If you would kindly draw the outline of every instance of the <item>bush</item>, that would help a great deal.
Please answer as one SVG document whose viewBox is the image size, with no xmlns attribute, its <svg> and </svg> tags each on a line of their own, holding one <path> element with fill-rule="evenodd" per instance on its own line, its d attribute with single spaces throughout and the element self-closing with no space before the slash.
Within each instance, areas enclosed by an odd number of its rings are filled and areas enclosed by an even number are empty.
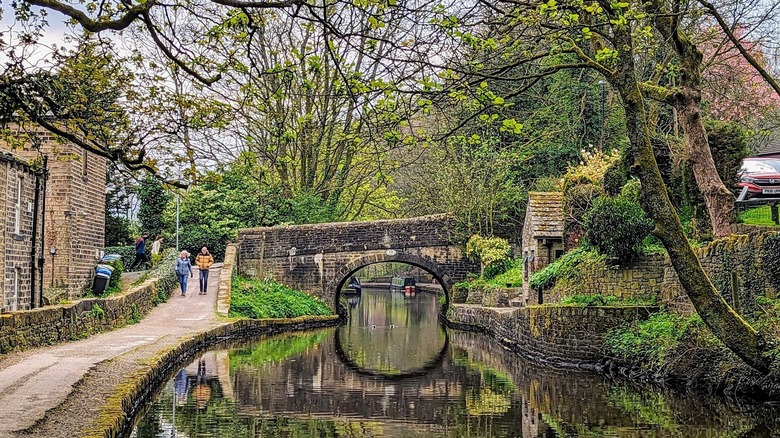
<svg viewBox="0 0 780 438">
<path fill-rule="evenodd" d="M 489 278 L 502 273 L 510 266 L 506 263 L 510 261 L 511 248 L 507 240 L 497 237 L 484 238 L 476 234 L 471 236 L 466 245 L 466 252 L 467 256 L 478 259 L 481 264 L 482 273 L 483 277 Z"/>
<path fill-rule="evenodd" d="M 271 280 L 252 280 L 236 277 L 233 284 L 230 307 L 230 316 L 258 319 L 267 318 L 291 318 L 309 315 L 328 315 L 332 313 L 325 303 L 303 292 L 292 289 L 284 285 Z"/>
<path fill-rule="evenodd" d="M 573 305 L 582 307 L 601 306 L 629 306 L 631 305 L 642 306 L 657 305 L 657 298 L 652 296 L 644 297 L 635 297 L 623 298 L 611 295 L 593 294 L 576 294 L 562 299 L 560 304 L 567 305 Z"/>
<path fill-rule="evenodd" d="M 114 269 L 109 280 L 108 288 L 107 289 L 105 295 L 109 295 L 115 293 L 121 292 L 121 277 L 124 271 L 124 265 L 121 259 L 120 260 L 110 261 L 104 263 L 113 267 Z"/>
<path fill-rule="evenodd" d="M 625 162 L 621 159 L 613 163 L 605 172 L 603 178 L 602 183 L 605 193 L 612 196 L 620 194 L 621 190 L 628 180 L 628 169 Z"/>
<path fill-rule="evenodd" d="M 596 200 L 592 209 L 585 217 L 585 228 L 587 237 L 590 243 L 597 248 L 599 252 L 618 262 L 624 262 L 629 261 L 641 251 L 641 244 L 645 237 L 652 231 L 654 224 L 646 215 L 639 204 L 619 195 L 618 197 L 601 197 Z"/>
<path fill-rule="evenodd" d="M 108 247 L 104 248 L 105 255 L 112 254 L 117 254 L 121 256 L 123 267 L 127 267 L 131 264 L 135 257 L 135 246 L 117 246 L 113 247 Z"/>
<path fill-rule="evenodd" d="M 558 280 L 576 278 L 585 264 L 604 264 L 604 256 L 599 254 L 596 250 L 588 246 L 581 246 L 565 254 L 561 257 L 541 270 L 536 272 L 530 279 L 529 286 L 533 289 L 552 287 Z"/>
<path fill-rule="evenodd" d="M 674 358 L 678 357 L 677 353 L 682 347 L 686 350 L 694 346 L 703 350 L 717 350 L 721 345 L 706 327 L 699 316 L 695 314 L 687 317 L 673 312 L 662 311 L 652 315 L 646 321 L 636 321 L 610 331 L 605 341 L 607 353 L 624 362 L 636 365 L 649 370 L 658 371 Z"/>
</svg>

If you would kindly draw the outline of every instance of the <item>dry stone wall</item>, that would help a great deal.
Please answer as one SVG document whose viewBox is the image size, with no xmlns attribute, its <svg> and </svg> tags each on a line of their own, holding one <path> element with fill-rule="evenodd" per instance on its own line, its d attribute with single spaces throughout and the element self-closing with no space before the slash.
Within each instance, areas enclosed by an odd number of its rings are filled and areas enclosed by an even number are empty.
<svg viewBox="0 0 780 438">
<path fill-rule="evenodd" d="M 501 309 L 467 305 L 453 305 L 448 312 L 448 321 L 456 327 L 465 328 L 486 332 L 511 348 L 538 361 L 560 366 L 567 366 L 596 369 L 604 357 L 603 346 L 605 337 L 610 330 L 630 321 L 644 319 L 659 308 L 650 306 L 604 307 L 550 306 L 530 306 L 521 308 Z"/>
</svg>

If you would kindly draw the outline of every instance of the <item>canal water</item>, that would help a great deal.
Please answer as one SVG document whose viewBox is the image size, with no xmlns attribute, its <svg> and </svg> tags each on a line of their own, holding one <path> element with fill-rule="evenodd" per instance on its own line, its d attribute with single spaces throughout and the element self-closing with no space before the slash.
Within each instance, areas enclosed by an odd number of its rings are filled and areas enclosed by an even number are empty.
<svg viewBox="0 0 780 438">
<path fill-rule="evenodd" d="M 132 438 L 207 437 L 649 437 L 780 437 L 777 407 L 697 394 L 680 394 L 608 380 L 598 375 L 543 367 L 503 349 L 484 335 L 444 329 L 438 322 L 437 296 L 423 292 L 410 296 L 385 290 L 365 290 L 361 296 L 348 299 L 349 320 L 342 327 L 267 337 L 203 353 L 166 384 L 142 418 L 137 419 Z"/>
</svg>

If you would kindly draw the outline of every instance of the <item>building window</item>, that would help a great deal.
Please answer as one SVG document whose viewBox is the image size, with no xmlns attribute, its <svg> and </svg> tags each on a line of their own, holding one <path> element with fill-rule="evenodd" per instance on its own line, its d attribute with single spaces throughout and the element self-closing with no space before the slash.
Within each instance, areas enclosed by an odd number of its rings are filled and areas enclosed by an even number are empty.
<svg viewBox="0 0 780 438">
<path fill-rule="evenodd" d="M 17 180 L 16 196 L 15 213 L 15 222 L 14 231 L 16 235 L 21 234 L 21 224 L 22 202 L 22 177 L 18 175 Z"/>
<path fill-rule="evenodd" d="M 556 260 L 563 256 L 564 251 L 562 250 L 555 250 L 555 260 Z"/>
</svg>

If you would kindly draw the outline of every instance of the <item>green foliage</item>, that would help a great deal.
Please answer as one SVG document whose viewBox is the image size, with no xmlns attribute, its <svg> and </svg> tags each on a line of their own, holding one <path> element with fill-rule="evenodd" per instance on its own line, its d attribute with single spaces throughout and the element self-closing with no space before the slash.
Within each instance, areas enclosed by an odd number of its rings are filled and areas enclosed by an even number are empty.
<svg viewBox="0 0 780 438">
<path fill-rule="evenodd" d="M 121 260 L 123 268 L 130 265 L 134 259 L 135 255 L 135 250 L 134 246 L 120 246 L 116 247 L 108 247 L 104 248 L 105 255 L 116 254 L 121 255 Z"/>
<path fill-rule="evenodd" d="M 233 288 L 231 296 L 230 316 L 244 317 L 256 319 L 269 318 L 291 318 L 308 315 L 327 315 L 331 314 L 328 306 L 317 298 L 303 292 L 292 289 L 284 285 L 271 280 L 251 280 L 236 276 L 233 283 Z"/>
<path fill-rule="evenodd" d="M 623 298 L 611 295 L 593 294 L 575 294 L 562 299 L 560 304 L 567 305 L 572 305 L 581 307 L 604 306 L 649 306 L 657 304 L 657 298 L 652 296 Z"/>
<path fill-rule="evenodd" d="M 532 289 L 545 288 L 551 288 L 558 280 L 571 279 L 575 279 L 584 266 L 590 264 L 603 264 L 605 257 L 593 248 L 589 246 L 580 246 L 565 254 L 561 257 L 541 270 L 534 273 L 530 280 L 529 285 Z"/>
<path fill-rule="evenodd" d="M 140 201 L 139 211 L 137 216 L 140 223 L 142 234 L 148 234 L 150 238 L 149 243 L 158 235 L 162 234 L 170 225 L 163 214 L 168 204 L 173 198 L 171 195 L 154 176 L 147 174 L 141 180 L 136 188 L 136 193 Z"/>
<path fill-rule="evenodd" d="M 105 318 L 105 312 L 99 304 L 93 304 L 91 311 L 91 314 L 93 318 L 101 320 Z"/>
<path fill-rule="evenodd" d="M 602 183 L 605 193 L 611 196 L 615 196 L 620 194 L 622 189 L 629 180 L 629 174 L 626 160 L 620 159 L 611 164 L 607 169 L 603 177 Z"/>
<path fill-rule="evenodd" d="M 743 211 L 738 214 L 738 222 L 751 225 L 776 227 L 777 225 L 772 219 L 771 206 L 767 205 L 751 208 Z"/>
<path fill-rule="evenodd" d="M 128 322 L 128 323 L 133 324 L 139 323 L 141 321 L 142 317 L 142 316 L 136 304 L 132 303 L 130 308 L 131 312 L 131 316 Z"/>
<path fill-rule="evenodd" d="M 646 215 L 639 204 L 619 195 L 618 197 L 600 197 L 595 201 L 592 209 L 585 217 L 585 228 L 588 240 L 594 246 L 603 254 L 616 261 L 623 262 L 629 261 L 641 251 L 641 243 L 653 229 L 653 223 Z"/>
<path fill-rule="evenodd" d="M 504 287 L 518 287 L 522 286 L 523 280 L 523 268 L 522 259 L 516 259 L 510 260 L 505 263 L 506 271 L 488 279 L 489 283 Z"/>
<path fill-rule="evenodd" d="M 105 262 L 107 264 L 113 267 L 114 269 L 109 280 L 108 288 L 107 289 L 105 295 L 110 295 L 121 291 L 121 277 L 124 272 L 124 265 L 121 259 L 113 261 Z"/>
<path fill-rule="evenodd" d="M 705 125 L 709 144 L 718 174 L 726 186 L 735 191 L 738 180 L 738 173 L 743 159 L 749 155 L 749 151 L 747 139 L 748 135 L 744 128 L 740 124 L 733 122 L 710 120 L 706 120 Z"/>
<path fill-rule="evenodd" d="M 121 217 L 116 217 L 107 212 L 105 218 L 105 235 L 104 246 L 117 246 L 130 245 L 134 242 L 130 232 L 131 222 L 129 219 Z"/>
<path fill-rule="evenodd" d="M 508 268 L 507 264 L 511 253 L 511 248 L 507 240 L 499 237 L 490 237 L 486 238 L 475 234 L 470 237 L 466 245 L 466 256 L 476 259 L 480 261 L 483 275 L 487 278 L 500 274 Z"/>
<path fill-rule="evenodd" d="M 702 348 L 714 349 L 719 345 L 697 314 L 686 317 L 674 312 L 662 311 L 653 315 L 645 321 L 638 321 L 610 331 L 605 341 L 607 353 L 625 362 L 636 364 L 653 371 L 659 370 L 670 360 L 675 359 L 675 353 L 683 343 L 696 345 Z"/>
</svg>

